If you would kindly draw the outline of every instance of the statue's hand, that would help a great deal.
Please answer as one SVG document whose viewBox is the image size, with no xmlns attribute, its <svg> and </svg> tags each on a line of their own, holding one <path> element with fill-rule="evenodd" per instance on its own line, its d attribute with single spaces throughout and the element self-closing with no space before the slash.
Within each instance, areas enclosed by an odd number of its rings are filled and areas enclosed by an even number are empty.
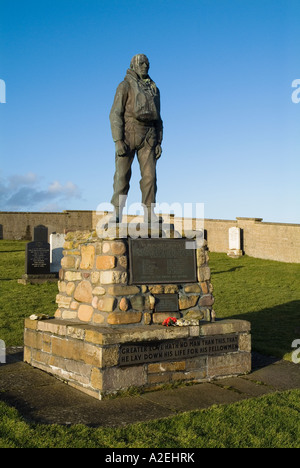
<svg viewBox="0 0 300 468">
<path fill-rule="evenodd" d="M 158 160 L 160 157 L 162 153 L 162 149 L 160 144 L 158 144 L 155 149 L 156 160 Z"/>
<path fill-rule="evenodd" d="M 128 151 L 128 147 L 125 143 L 124 141 L 120 140 L 115 142 L 115 151 L 118 156 L 123 157 L 127 155 Z"/>
</svg>

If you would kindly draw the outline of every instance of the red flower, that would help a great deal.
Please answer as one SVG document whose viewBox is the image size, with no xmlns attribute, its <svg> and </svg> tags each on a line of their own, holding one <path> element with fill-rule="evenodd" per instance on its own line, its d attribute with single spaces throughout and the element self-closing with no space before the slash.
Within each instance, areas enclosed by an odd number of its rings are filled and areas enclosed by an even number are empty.
<svg viewBox="0 0 300 468">
<path fill-rule="evenodd" d="M 177 320 L 175 317 L 169 317 L 163 321 L 162 325 L 165 326 L 171 326 L 176 324 Z"/>
</svg>

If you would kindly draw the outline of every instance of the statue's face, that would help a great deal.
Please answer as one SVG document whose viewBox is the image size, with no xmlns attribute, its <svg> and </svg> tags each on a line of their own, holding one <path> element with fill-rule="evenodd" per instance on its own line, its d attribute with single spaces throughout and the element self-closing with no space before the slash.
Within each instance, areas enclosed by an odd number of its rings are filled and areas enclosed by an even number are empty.
<svg viewBox="0 0 300 468">
<path fill-rule="evenodd" d="M 142 78 L 147 78 L 149 69 L 149 63 L 148 58 L 144 55 L 138 55 L 136 58 L 136 60 L 134 62 L 133 68 L 136 73 Z"/>
</svg>

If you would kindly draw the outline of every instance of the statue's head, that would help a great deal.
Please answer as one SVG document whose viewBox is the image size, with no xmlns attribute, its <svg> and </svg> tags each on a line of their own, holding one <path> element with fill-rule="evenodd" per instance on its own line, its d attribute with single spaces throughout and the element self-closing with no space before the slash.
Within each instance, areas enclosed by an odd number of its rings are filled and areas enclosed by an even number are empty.
<svg viewBox="0 0 300 468">
<path fill-rule="evenodd" d="M 147 56 L 143 54 L 136 54 L 132 59 L 130 64 L 130 68 L 136 72 L 139 76 L 141 78 L 147 78 L 150 65 Z"/>
</svg>

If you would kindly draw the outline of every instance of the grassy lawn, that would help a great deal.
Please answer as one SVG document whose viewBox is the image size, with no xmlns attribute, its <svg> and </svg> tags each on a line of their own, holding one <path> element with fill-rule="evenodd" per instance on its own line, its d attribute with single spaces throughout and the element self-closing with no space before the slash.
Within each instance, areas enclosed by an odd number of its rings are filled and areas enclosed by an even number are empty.
<svg viewBox="0 0 300 468">
<path fill-rule="evenodd" d="M 253 349 L 263 354 L 289 359 L 291 354 L 291 344 L 293 340 L 300 337 L 300 264 L 292 264 L 256 259 L 246 256 L 239 259 L 232 259 L 223 254 L 210 253 L 210 265 L 212 273 L 212 283 L 214 287 L 215 307 L 218 318 L 238 318 L 248 320 L 252 327 L 252 341 Z"/>
<path fill-rule="evenodd" d="M 23 341 L 24 319 L 34 313 L 42 313 L 54 315 L 56 308 L 55 298 L 58 291 L 57 284 L 49 283 L 41 285 L 21 285 L 16 282 L 25 273 L 25 248 L 26 242 L 16 241 L 0 241 L 0 338 L 4 340 L 7 347 L 12 346 L 23 346 Z"/>
<path fill-rule="evenodd" d="M 206 410 L 187 412 L 174 417 L 156 421 L 131 425 L 127 427 L 115 429 L 109 428 L 91 428 L 81 425 L 76 425 L 69 427 L 54 425 L 35 425 L 26 423 L 19 415 L 16 410 L 0 402 L 0 448 L 6 447 L 17 448 L 95 448 L 166 448 L 170 449 L 191 448 L 300 448 L 300 427 L 299 423 L 300 401 L 300 391 L 294 391 L 278 393 L 229 405 L 219 405 Z"/>
<path fill-rule="evenodd" d="M 215 301 L 214 307 L 218 318 L 241 318 L 250 321 L 252 326 L 252 337 L 253 349 L 264 354 L 288 359 L 291 352 L 291 344 L 294 339 L 300 338 L 297 334 L 300 325 L 300 264 L 288 264 L 251 258 L 246 256 L 239 259 L 230 259 L 226 254 L 210 253 L 210 263 Z M 11 241 L 0 241 L 0 338 L 6 342 L 6 346 L 22 345 L 24 318 L 34 313 L 44 313 L 51 316 L 55 314 L 56 306 L 55 299 L 58 292 L 57 284 L 31 285 L 24 286 L 17 283 L 17 279 L 24 275 L 25 257 L 25 242 Z"/>
<path fill-rule="evenodd" d="M 214 406 L 207 410 L 188 412 L 168 419 L 132 425 L 125 428 L 114 429 L 92 428 L 77 426 L 66 427 L 54 425 L 50 426 L 29 424 L 21 418 L 17 411 L 0 401 L 0 447 L 81 447 L 136 448 L 142 447 L 161 448 L 240 447 L 300 447 L 300 427 L 299 423 L 300 401 L 300 390 L 272 394 L 230 405 Z M 218 318 L 241 318 L 251 321 L 253 349 L 261 353 L 290 359 L 292 341 L 300 337 L 299 327 L 300 317 L 300 264 L 287 264 L 244 257 L 240 259 L 232 259 L 223 254 L 210 253 L 210 262 L 215 301 L 215 308 Z M 55 299 L 57 292 L 57 284 L 33 285 L 21 286 L 16 281 L 24 274 L 25 254 L 25 242 L 0 241 L 0 338 L 6 342 L 6 346 L 23 345 L 23 319 L 34 313 L 44 313 L 54 315 L 56 308 Z"/>
</svg>

